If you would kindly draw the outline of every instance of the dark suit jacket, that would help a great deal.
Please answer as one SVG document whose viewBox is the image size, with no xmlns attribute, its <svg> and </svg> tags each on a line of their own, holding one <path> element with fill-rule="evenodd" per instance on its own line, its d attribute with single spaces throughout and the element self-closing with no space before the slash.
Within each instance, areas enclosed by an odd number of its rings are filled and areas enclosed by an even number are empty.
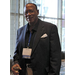
<svg viewBox="0 0 75 75">
<path fill-rule="evenodd" d="M 61 49 L 59 39 L 58 33 L 56 25 L 54 25 L 50 23 L 39 20 L 39 24 L 37 32 L 35 36 L 35 38 L 33 42 L 32 52 L 31 57 L 31 66 L 33 70 L 33 75 L 59 75 L 61 60 Z M 22 59 L 22 51 L 25 46 L 25 36 L 27 28 L 27 26 L 28 24 L 22 27 L 23 28 L 18 29 L 17 34 L 16 46 L 14 58 L 14 61 L 18 61 L 21 67 L 22 67 L 22 71 L 20 71 L 20 75 L 25 75 L 26 68 L 24 59 Z M 47 34 L 47 37 L 41 38 L 41 36 L 45 35 L 43 34 Z"/>
</svg>

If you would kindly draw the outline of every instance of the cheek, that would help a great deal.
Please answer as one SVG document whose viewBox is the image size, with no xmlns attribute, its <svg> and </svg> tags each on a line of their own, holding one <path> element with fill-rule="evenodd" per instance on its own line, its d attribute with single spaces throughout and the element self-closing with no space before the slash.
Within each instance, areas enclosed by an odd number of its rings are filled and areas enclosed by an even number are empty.
<svg viewBox="0 0 75 75">
<path fill-rule="evenodd" d="M 34 20 L 37 18 L 37 15 L 34 14 L 33 16 Z"/>
</svg>

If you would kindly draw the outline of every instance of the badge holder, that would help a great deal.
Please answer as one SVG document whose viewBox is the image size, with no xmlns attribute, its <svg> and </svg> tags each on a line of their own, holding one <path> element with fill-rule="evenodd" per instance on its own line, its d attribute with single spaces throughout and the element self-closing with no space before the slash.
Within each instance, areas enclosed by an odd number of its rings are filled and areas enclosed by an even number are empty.
<svg viewBox="0 0 75 75">
<path fill-rule="evenodd" d="M 28 59 L 30 59 L 32 50 L 33 49 L 29 48 L 30 41 L 31 39 L 31 34 L 32 36 L 31 32 L 30 32 L 28 44 L 27 48 L 23 48 L 22 57 Z"/>
<path fill-rule="evenodd" d="M 31 48 L 23 48 L 23 50 L 22 54 L 23 58 L 30 59 L 32 50 Z"/>
</svg>

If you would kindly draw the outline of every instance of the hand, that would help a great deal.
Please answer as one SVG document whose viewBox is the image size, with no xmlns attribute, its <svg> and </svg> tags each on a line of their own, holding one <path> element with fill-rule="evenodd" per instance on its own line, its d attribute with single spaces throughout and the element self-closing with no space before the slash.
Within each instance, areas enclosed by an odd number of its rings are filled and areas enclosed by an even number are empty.
<svg viewBox="0 0 75 75">
<path fill-rule="evenodd" d="M 12 70 L 14 75 L 19 75 L 19 70 L 23 70 L 22 69 L 19 64 L 14 64 L 11 69 Z"/>
</svg>

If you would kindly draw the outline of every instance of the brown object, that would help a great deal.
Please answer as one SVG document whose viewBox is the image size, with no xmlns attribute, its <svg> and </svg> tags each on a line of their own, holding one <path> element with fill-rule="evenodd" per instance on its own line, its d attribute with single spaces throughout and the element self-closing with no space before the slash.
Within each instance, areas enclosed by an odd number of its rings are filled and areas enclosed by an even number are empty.
<svg viewBox="0 0 75 75">
<path fill-rule="evenodd" d="M 28 66 L 31 64 L 26 64 L 27 68 L 26 69 L 27 72 L 26 75 L 33 75 L 33 72 L 31 67 Z"/>
<path fill-rule="evenodd" d="M 27 75 L 33 75 L 33 72 L 31 68 L 27 67 Z"/>
<path fill-rule="evenodd" d="M 13 67 L 14 70 L 19 70 L 21 68 L 19 67 Z"/>
</svg>

